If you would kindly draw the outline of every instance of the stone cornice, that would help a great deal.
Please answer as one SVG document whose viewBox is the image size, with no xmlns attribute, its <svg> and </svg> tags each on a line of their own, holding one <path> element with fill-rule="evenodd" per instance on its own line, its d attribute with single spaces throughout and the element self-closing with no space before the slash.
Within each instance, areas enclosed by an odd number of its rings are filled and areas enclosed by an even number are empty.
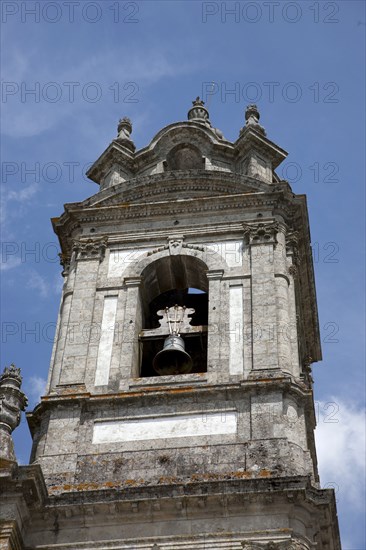
<svg viewBox="0 0 366 550">
<path fill-rule="evenodd" d="M 168 386 L 163 383 L 160 387 L 155 384 L 150 387 L 145 386 L 141 388 L 135 387 L 131 389 L 119 392 L 112 392 L 100 394 L 92 394 L 86 391 L 82 391 L 78 388 L 67 387 L 63 390 L 61 389 L 41 398 L 41 401 L 32 412 L 26 414 L 28 424 L 32 433 L 35 431 L 38 420 L 47 409 L 64 404 L 73 404 L 77 406 L 86 403 L 96 406 L 97 408 L 104 407 L 103 403 L 109 402 L 118 403 L 118 400 L 122 403 L 130 398 L 153 399 L 160 395 L 165 396 L 177 396 L 177 386 Z M 183 381 L 179 386 L 179 395 L 195 395 L 199 393 L 216 392 L 224 395 L 228 392 L 248 392 L 255 391 L 268 392 L 281 390 L 287 392 L 304 400 L 308 410 L 313 412 L 313 395 L 312 390 L 307 388 L 302 382 L 293 382 L 289 376 L 283 376 L 280 371 L 277 376 L 269 377 L 259 373 L 256 379 L 242 381 L 237 383 L 204 384 L 194 385 L 189 378 L 185 385 Z"/>
<path fill-rule="evenodd" d="M 91 517 L 105 511 L 106 506 L 111 506 L 110 512 L 112 521 L 114 516 L 118 522 L 120 516 L 131 517 L 131 521 L 140 521 L 141 514 L 145 516 L 158 500 L 161 506 L 154 506 L 155 514 L 161 510 L 162 518 L 168 509 L 172 515 L 176 514 L 178 519 L 182 509 L 192 508 L 196 509 L 199 500 L 203 502 L 199 506 L 204 509 L 209 502 L 210 509 L 216 506 L 226 508 L 228 512 L 237 513 L 238 507 L 265 504 L 267 509 L 271 506 L 296 506 L 314 514 L 318 528 L 329 529 L 333 532 L 334 550 L 340 550 L 339 533 L 336 527 L 336 506 L 332 489 L 318 489 L 312 486 L 308 477 L 302 476 L 275 478 L 265 476 L 248 479 L 244 471 L 233 472 L 231 476 L 227 475 L 221 479 L 217 476 L 212 478 L 197 475 L 190 483 L 175 482 L 173 478 L 166 478 L 158 485 L 130 485 L 122 483 L 83 483 L 74 485 L 68 484 L 53 487 L 48 500 L 47 510 L 38 511 L 44 519 L 52 522 L 56 513 L 60 519 L 68 521 L 73 517 L 84 516 L 86 510 Z M 285 536 L 292 534 L 290 530 Z M 43 515 L 47 511 L 47 518 Z M 321 509 L 324 513 L 319 513 Z"/>
<path fill-rule="evenodd" d="M 62 238 L 62 232 L 70 236 L 70 225 L 77 228 L 84 223 L 96 223 L 100 224 L 104 222 L 128 220 L 150 217 L 152 222 L 157 217 L 168 218 L 173 215 L 189 215 L 196 214 L 228 212 L 246 208 L 275 208 L 277 213 L 281 213 L 287 219 L 293 218 L 295 210 L 304 206 L 300 196 L 292 197 L 277 190 L 271 193 L 237 193 L 233 195 L 208 196 L 197 198 L 191 198 L 176 200 L 165 200 L 149 203 L 144 202 L 135 204 L 125 203 L 107 206 L 100 205 L 93 207 L 84 206 L 79 203 L 65 205 L 65 213 L 59 218 L 53 220 L 54 231 Z"/>
</svg>

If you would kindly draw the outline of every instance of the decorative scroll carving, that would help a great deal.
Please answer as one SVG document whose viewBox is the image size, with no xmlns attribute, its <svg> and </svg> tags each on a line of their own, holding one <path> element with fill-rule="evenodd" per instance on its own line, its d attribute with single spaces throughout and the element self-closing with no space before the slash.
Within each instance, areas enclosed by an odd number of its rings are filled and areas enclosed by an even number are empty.
<svg viewBox="0 0 366 550">
<path fill-rule="evenodd" d="M 178 334 L 176 335 L 203 332 L 207 331 L 207 326 L 191 326 L 191 317 L 195 312 L 195 308 L 188 308 L 176 305 L 169 308 L 162 309 L 156 312 L 159 317 L 162 317 L 159 320 L 160 327 L 153 329 L 143 329 L 140 334 L 140 338 L 145 338 L 161 336 L 166 336 L 170 334 Z"/>
<path fill-rule="evenodd" d="M 276 221 L 272 222 L 266 222 L 254 224 L 244 224 L 244 233 L 248 240 L 250 245 L 270 243 L 277 244 L 277 234 L 279 230 L 279 223 Z"/>
<path fill-rule="evenodd" d="M 58 255 L 60 259 L 60 264 L 63 268 L 62 275 L 64 277 L 68 275 L 69 274 L 70 264 L 71 258 L 69 254 L 59 253 Z"/>
<path fill-rule="evenodd" d="M 73 251 L 75 251 L 77 260 L 93 260 L 97 259 L 101 262 L 104 258 L 107 245 L 108 237 L 99 237 L 101 238 L 89 239 L 81 241 L 75 241 L 73 245 Z"/>
<path fill-rule="evenodd" d="M 159 323 L 164 332 L 173 332 L 179 334 L 186 331 L 191 329 L 190 325 L 191 321 L 190 317 L 195 313 L 195 309 L 182 306 L 174 305 L 176 306 L 157 311 L 157 315 L 163 319 L 159 319 Z"/>
</svg>

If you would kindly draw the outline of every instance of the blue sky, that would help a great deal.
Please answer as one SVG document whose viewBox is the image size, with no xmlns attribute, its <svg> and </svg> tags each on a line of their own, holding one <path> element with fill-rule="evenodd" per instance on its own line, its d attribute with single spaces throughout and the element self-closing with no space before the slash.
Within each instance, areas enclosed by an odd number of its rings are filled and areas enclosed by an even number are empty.
<svg viewBox="0 0 366 550">
<path fill-rule="evenodd" d="M 114 2 L 28 2 L 3 1 L 2 6 L 1 106 L 2 110 L 2 347 L 1 368 L 13 361 L 22 370 L 31 408 L 37 402 L 47 375 L 62 283 L 57 256 L 57 242 L 48 219 L 62 213 L 64 203 L 81 200 L 97 192 L 97 186 L 83 175 L 88 164 L 96 159 L 116 135 L 118 118 L 127 115 L 133 120 L 133 138 L 138 148 L 145 146 L 162 127 L 177 120 L 185 120 L 192 100 L 199 94 L 207 101 L 213 126 L 220 128 L 227 139 L 235 141 L 244 122 L 245 105 L 256 102 L 269 137 L 290 153 L 278 175 L 290 181 L 294 191 L 308 196 L 324 360 L 314 366 L 315 396 L 319 421 L 317 432 L 321 485 L 336 487 L 343 546 L 345 550 L 366 549 L 364 519 L 364 411 L 365 390 L 364 327 L 365 174 L 364 169 L 365 131 L 364 92 L 365 10 L 363 1 L 319 2 Z M 17 455 L 24 464 L 29 459 L 30 439 L 24 419 L 15 434 Z"/>
</svg>

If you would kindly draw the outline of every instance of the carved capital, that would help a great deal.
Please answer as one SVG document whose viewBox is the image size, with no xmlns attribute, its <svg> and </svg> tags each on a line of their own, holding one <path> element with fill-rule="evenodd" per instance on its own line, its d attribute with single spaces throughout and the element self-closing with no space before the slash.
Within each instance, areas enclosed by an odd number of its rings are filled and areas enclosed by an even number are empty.
<svg viewBox="0 0 366 550">
<path fill-rule="evenodd" d="M 264 222 L 253 224 L 244 224 L 244 233 L 250 245 L 263 244 L 270 244 L 268 243 L 277 244 L 277 234 L 279 230 L 279 224 L 276 220 L 272 222 Z"/>
<path fill-rule="evenodd" d="M 101 238 L 90 239 L 75 241 L 73 245 L 73 250 L 76 255 L 76 260 L 98 260 L 101 262 L 104 258 L 107 245 L 108 237 L 99 237 Z"/>
</svg>

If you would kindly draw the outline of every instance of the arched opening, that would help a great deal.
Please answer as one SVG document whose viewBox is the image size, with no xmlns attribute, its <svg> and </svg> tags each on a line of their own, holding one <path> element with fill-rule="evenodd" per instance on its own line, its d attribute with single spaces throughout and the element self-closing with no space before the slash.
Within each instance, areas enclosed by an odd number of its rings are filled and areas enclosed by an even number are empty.
<svg viewBox="0 0 366 550">
<path fill-rule="evenodd" d="M 178 328 L 179 333 L 183 340 L 186 351 L 192 359 L 192 367 L 190 372 L 198 373 L 207 371 L 207 335 L 208 313 L 208 292 L 207 267 L 204 262 L 194 257 L 186 255 L 172 255 L 158 260 L 148 265 L 142 273 L 141 300 L 142 308 L 142 329 L 140 333 L 140 377 L 159 376 L 153 365 L 155 356 L 163 349 L 165 340 L 170 334 L 171 327 L 161 312 L 165 311 L 168 318 L 176 305 L 182 320 L 181 324 Z"/>
<path fill-rule="evenodd" d="M 200 150 L 196 147 L 190 144 L 179 144 L 170 151 L 167 156 L 166 161 L 166 166 L 167 170 L 181 170 L 200 169 L 204 169 L 204 158 Z"/>
</svg>

